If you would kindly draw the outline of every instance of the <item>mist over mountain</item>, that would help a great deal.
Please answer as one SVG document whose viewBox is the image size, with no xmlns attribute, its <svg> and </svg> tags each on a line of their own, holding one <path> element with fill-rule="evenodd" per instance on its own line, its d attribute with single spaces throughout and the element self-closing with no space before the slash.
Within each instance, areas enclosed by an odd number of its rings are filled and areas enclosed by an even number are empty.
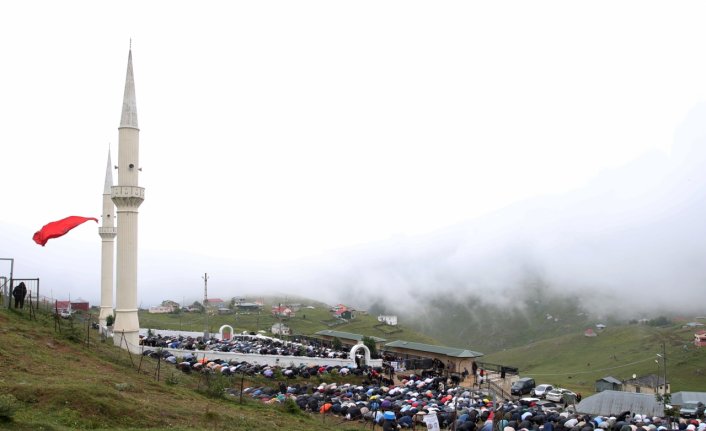
<svg viewBox="0 0 706 431">
<path fill-rule="evenodd" d="M 529 286 L 541 285 L 545 297 L 576 303 L 598 317 L 617 313 L 627 318 L 660 313 L 683 314 L 704 312 L 703 290 L 706 285 L 706 245 L 702 240 L 706 231 L 706 108 L 702 105 L 692 111 L 677 133 L 671 154 L 653 152 L 623 167 L 602 173 L 583 188 L 561 196 L 547 196 L 518 203 L 488 216 L 421 238 L 403 238 L 381 245 L 374 254 L 367 248 L 342 252 L 336 278 L 348 281 L 343 291 L 351 301 L 358 300 L 371 304 L 385 304 L 385 309 L 415 314 L 415 322 L 431 320 L 438 308 L 455 307 L 464 303 L 481 304 L 503 315 L 521 313 L 527 310 Z M 466 317 L 471 321 L 479 314 L 475 307 Z"/>
<path fill-rule="evenodd" d="M 671 153 L 655 151 L 622 167 L 603 172 L 583 187 L 566 194 L 529 199 L 483 217 L 424 235 L 392 238 L 386 241 L 338 250 L 325 255 L 283 263 L 235 261 L 176 250 L 139 250 L 139 301 L 146 307 L 167 298 L 189 302 L 203 297 L 203 273 L 209 272 L 209 297 L 272 294 L 305 296 L 328 302 L 345 302 L 362 309 L 399 314 L 403 324 L 413 324 L 445 341 L 477 340 L 481 332 L 494 349 L 516 342 L 504 327 L 535 325 L 538 331 L 564 331 L 570 321 L 580 326 L 595 319 L 646 317 L 662 314 L 704 313 L 704 288 L 706 281 L 706 138 L 706 104 L 693 108 L 676 134 Z M 15 277 L 41 277 L 42 292 L 59 297 L 83 297 L 97 304 L 99 300 L 100 240 L 82 242 L 68 235 L 42 249 L 31 242 L 32 232 L 1 223 L 0 257 L 15 257 Z M 474 185 L 460 199 L 472 199 Z"/>
</svg>

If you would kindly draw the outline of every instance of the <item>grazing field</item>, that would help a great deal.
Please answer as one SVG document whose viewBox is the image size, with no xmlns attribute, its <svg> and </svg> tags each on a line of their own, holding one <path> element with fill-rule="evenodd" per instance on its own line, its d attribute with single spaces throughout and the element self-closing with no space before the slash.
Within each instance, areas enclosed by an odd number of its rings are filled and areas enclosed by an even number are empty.
<svg viewBox="0 0 706 431">
<path fill-rule="evenodd" d="M 640 376 L 651 374 L 664 373 L 661 358 L 656 355 L 661 354 L 663 342 L 667 353 L 667 379 L 671 386 L 671 392 L 684 391 L 703 391 L 706 387 L 706 348 L 697 348 L 692 344 L 694 329 L 687 329 L 674 325 L 660 328 L 637 324 L 609 327 L 594 337 L 585 337 L 582 331 L 487 355 L 480 360 L 518 367 L 522 376 L 534 377 L 538 384 L 548 383 L 568 388 L 586 395 L 593 393 L 595 381 L 603 377 L 612 376 L 622 381 L 634 375 Z"/>
</svg>

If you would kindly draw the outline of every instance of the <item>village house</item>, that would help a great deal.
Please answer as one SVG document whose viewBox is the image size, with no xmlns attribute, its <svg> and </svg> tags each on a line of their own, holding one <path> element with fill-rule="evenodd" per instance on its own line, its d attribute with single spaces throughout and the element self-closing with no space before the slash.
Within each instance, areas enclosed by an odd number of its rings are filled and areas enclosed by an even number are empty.
<svg viewBox="0 0 706 431">
<path fill-rule="evenodd" d="M 249 302 L 245 298 L 241 297 L 234 297 L 231 299 L 231 303 L 234 309 L 239 312 L 251 312 L 255 311 L 259 312 L 262 308 L 263 304 L 259 301 Z"/>
<path fill-rule="evenodd" d="M 652 394 L 661 393 L 665 393 L 665 381 L 663 377 L 653 374 L 637 377 L 623 381 L 623 391 L 628 392 Z M 671 392 L 670 384 L 666 381 L 666 392 Z"/>
<path fill-rule="evenodd" d="M 71 302 L 69 301 L 56 301 L 55 307 L 57 312 L 60 314 L 63 313 L 69 313 L 72 311 L 71 306 Z"/>
<path fill-rule="evenodd" d="M 333 314 L 334 317 L 341 319 L 350 320 L 355 317 L 354 311 L 356 311 L 352 308 L 342 304 L 339 304 L 334 306 L 330 310 Z"/>
<path fill-rule="evenodd" d="M 157 306 L 151 306 L 149 309 L 149 313 L 154 314 L 159 314 L 172 313 L 180 309 L 180 304 L 174 301 L 170 300 L 162 301 L 161 305 Z"/>
<path fill-rule="evenodd" d="M 208 298 L 206 304 L 208 309 L 220 313 L 224 310 L 229 311 L 229 309 L 228 305 L 223 299 L 219 298 Z"/>
<path fill-rule="evenodd" d="M 74 301 L 71 301 L 71 310 L 75 312 L 76 311 L 88 311 L 90 307 L 89 302 L 80 298 L 79 298 Z"/>
<path fill-rule="evenodd" d="M 279 318 L 290 318 L 295 317 L 295 313 L 288 307 L 284 306 L 272 306 L 272 310 L 271 312 L 274 317 Z"/>
</svg>

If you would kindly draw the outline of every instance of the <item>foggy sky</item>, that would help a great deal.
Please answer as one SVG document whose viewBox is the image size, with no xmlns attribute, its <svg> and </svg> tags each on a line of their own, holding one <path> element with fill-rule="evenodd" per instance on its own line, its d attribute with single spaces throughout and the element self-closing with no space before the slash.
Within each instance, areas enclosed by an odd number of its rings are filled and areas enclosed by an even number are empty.
<svg viewBox="0 0 706 431">
<path fill-rule="evenodd" d="M 670 154 L 656 150 L 619 168 L 603 172 L 583 187 L 561 195 L 547 195 L 523 201 L 490 214 L 425 235 L 396 237 L 389 240 L 341 249 L 325 255 L 283 263 L 237 260 L 165 250 L 139 249 L 138 301 L 144 308 L 166 299 L 190 302 L 201 298 L 204 272 L 210 273 L 209 296 L 226 298 L 248 295 L 301 295 L 330 302 L 347 302 L 364 309 L 375 303 L 386 303 L 390 311 L 424 303 L 418 299 L 427 294 L 475 294 L 512 304 L 513 290 L 520 289 L 528 276 L 538 276 L 558 293 L 576 293 L 583 297 L 586 305 L 647 312 L 651 310 L 689 313 L 703 310 L 703 294 L 706 281 L 706 243 L 706 104 L 695 106 L 676 132 Z M 41 277 L 42 294 L 52 294 L 59 299 L 82 297 L 99 304 L 100 239 L 90 243 L 74 241 L 70 235 L 50 241 L 41 254 L 34 252 L 30 231 L 2 223 L 2 257 L 16 258 L 15 277 Z M 51 241 L 61 241 L 60 248 Z"/>
</svg>

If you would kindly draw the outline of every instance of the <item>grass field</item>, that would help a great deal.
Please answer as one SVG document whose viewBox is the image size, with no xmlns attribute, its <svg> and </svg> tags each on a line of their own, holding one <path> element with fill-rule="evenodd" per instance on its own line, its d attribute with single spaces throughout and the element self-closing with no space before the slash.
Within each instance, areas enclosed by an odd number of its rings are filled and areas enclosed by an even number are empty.
<svg viewBox="0 0 706 431">
<path fill-rule="evenodd" d="M 30 320 L 27 312 L 20 313 L 2 307 L 0 313 L 0 429 L 23 430 L 65 430 L 88 429 L 135 430 L 140 429 L 163 430 L 260 430 L 283 429 L 299 431 L 316 429 L 340 431 L 362 429 L 362 425 L 355 422 L 341 423 L 341 418 L 288 411 L 280 406 L 265 405 L 245 397 L 242 406 L 237 400 L 220 396 L 219 388 L 223 385 L 240 388 L 240 376 L 232 380 L 207 382 L 198 375 L 186 375 L 162 363 L 160 370 L 160 382 L 156 380 L 157 360 L 129 354 L 113 346 L 112 341 L 102 342 L 97 333 L 77 321 L 61 320 L 61 333 L 54 330 L 55 321 L 49 315 L 37 314 L 37 320 Z M 11 420 L 3 419 L 4 411 L 8 408 L 7 393 L 16 398 L 12 403 L 16 410 Z M 277 383 L 259 378 L 245 381 L 245 387 Z M 85 343 L 88 333 L 91 341 Z"/>
<path fill-rule="evenodd" d="M 549 383 L 578 391 L 585 395 L 593 393 L 595 381 L 603 377 L 612 376 L 620 380 L 628 379 L 634 374 L 641 376 L 659 372 L 661 376 L 664 372 L 661 360 L 656 353 L 662 353 L 662 342 L 665 346 L 667 355 L 667 376 L 672 392 L 683 391 L 706 391 L 706 349 L 693 347 L 692 341 L 694 330 L 673 326 L 659 328 L 642 325 L 625 325 L 607 328 L 596 337 L 585 337 L 582 332 L 574 333 L 487 355 L 482 360 L 492 363 L 517 366 L 522 376 L 534 377 L 538 384 Z"/>
</svg>

